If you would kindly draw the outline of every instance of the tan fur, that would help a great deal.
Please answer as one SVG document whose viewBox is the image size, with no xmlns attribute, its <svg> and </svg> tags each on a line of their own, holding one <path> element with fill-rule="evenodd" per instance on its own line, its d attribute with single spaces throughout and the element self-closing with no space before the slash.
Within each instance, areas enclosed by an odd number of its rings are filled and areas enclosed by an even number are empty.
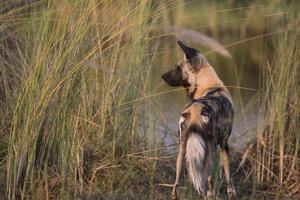
<svg viewBox="0 0 300 200">
<path fill-rule="evenodd" d="M 181 68 L 183 72 L 183 76 L 184 78 L 188 78 L 188 82 L 192 85 L 187 89 L 188 95 L 191 99 L 196 99 L 206 95 L 208 89 L 216 87 L 221 88 L 222 87 L 231 101 L 231 97 L 223 82 L 220 79 L 212 66 L 208 63 L 203 65 L 199 67 L 199 71 L 197 72 L 194 71 L 192 65 L 188 62 L 189 61 L 185 58 L 180 61 L 179 61 L 177 65 L 181 66 Z M 193 90 L 196 89 L 196 91 Z"/>
<path fill-rule="evenodd" d="M 183 122 L 186 127 L 190 126 L 192 124 L 199 124 L 201 127 L 203 123 L 204 123 L 202 119 L 201 113 L 198 111 L 203 109 L 201 107 L 204 105 L 200 104 L 196 104 L 194 105 L 193 105 L 189 107 L 183 112 L 188 113 L 189 113 L 189 117 Z"/>
<path fill-rule="evenodd" d="M 200 113 L 196 111 L 198 111 L 202 109 L 198 107 L 200 107 L 197 103 L 196 105 L 192 105 L 188 110 L 190 110 L 191 116 L 189 123 L 191 124 L 192 123 L 199 124 L 201 125 L 202 123 L 200 115 Z"/>
<path fill-rule="evenodd" d="M 195 87 L 197 87 L 194 97 L 194 99 L 200 98 L 206 94 L 207 89 L 215 87 L 225 88 L 223 82 L 220 80 L 212 66 L 211 66 L 208 64 L 206 65 L 201 66 L 199 72 L 196 74 Z"/>
</svg>

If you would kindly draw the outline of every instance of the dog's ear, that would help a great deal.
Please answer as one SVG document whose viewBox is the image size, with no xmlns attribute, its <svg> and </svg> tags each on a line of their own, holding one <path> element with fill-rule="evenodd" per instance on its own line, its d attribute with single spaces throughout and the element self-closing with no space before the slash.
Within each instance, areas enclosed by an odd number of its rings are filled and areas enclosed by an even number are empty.
<svg viewBox="0 0 300 200">
<path fill-rule="evenodd" d="M 183 51 L 185 55 L 185 56 L 191 64 L 195 70 L 196 71 L 198 71 L 203 64 L 207 64 L 207 60 L 206 60 L 205 56 L 200 53 L 195 49 L 190 47 L 188 47 L 180 41 L 178 41 L 178 45 L 180 46 Z"/>
<path fill-rule="evenodd" d="M 186 58 L 190 61 L 193 57 L 197 56 L 198 52 L 196 49 L 188 47 L 184 44 L 182 43 L 184 42 L 178 41 L 178 44 L 181 48 L 185 54 Z"/>
</svg>

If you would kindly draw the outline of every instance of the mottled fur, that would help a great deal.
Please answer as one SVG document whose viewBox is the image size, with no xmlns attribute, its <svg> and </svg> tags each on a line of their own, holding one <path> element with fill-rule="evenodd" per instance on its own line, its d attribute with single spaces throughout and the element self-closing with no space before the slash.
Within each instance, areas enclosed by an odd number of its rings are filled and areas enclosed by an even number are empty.
<svg viewBox="0 0 300 200">
<path fill-rule="evenodd" d="M 184 86 L 191 100 L 182 113 L 179 123 L 180 147 L 176 165 L 176 178 L 173 189 L 172 198 L 177 199 L 179 179 L 184 159 L 186 159 L 189 175 L 194 186 L 198 193 L 205 197 L 210 197 L 212 193 L 212 171 L 218 144 L 221 148 L 221 151 L 226 179 L 228 185 L 227 190 L 230 199 L 235 199 L 235 192 L 230 173 L 230 163 L 229 150 L 227 142 L 231 132 L 234 112 L 233 111 L 233 105 L 231 96 L 229 92 L 217 75 L 212 66 L 208 63 L 206 58 L 195 49 L 187 47 L 180 41 L 178 42 L 185 54 L 184 60 L 179 61 L 174 69 L 164 74 L 162 77 L 170 86 Z"/>
</svg>

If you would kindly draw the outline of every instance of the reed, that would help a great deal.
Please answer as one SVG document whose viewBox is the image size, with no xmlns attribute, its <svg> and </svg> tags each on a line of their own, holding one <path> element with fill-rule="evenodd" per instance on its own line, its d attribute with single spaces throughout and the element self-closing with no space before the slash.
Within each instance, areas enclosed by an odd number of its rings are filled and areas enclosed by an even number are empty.
<svg viewBox="0 0 300 200">
<path fill-rule="evenodd" d="M 261 118 L 258 129 L 256 148 L 253 149 L 253 156 L 255 160 L 254 165 L 255 175 L 257 183 L 267 185 L 271 188 L 276 188 L 281 198 L 286 198 L 300 192 L 300 188 L 299 169 L 300 165 L 299 158 L 299 100 L 299 82 L 299 58 L 300 52 L 298 47 L 300 43 L 297 37 L 299 34 L 299 17 L 293 8 L 288 7 L 289 13 L 283 20 L 288 23 L 283 23 L 282 27 L 287 31 L 275 40 L 274 39 L 275 53 L 274 60 L 266 66 L 266 72 L 264 76 L 264 83 L 263 95 L 261 97 L 262 106 L 261 109 Z"/>
<path fill-rule="evenodd" d="M 9 104 L 2 107 L 2 114 L 10 113 L 6 138 L 7 144 L 7 153 L 4 162 L 7 166 L 6 173 L 6 193 L 9 199 L 22 198 L 50 198 L 71 199 L 96 194 L 113 195 L 107 191 L 123 191 L 130 186 L 129 179 L 140 181 L 141 175 L 138 171 L 140 166 L 136 160 L 125 155 L 136 150 L 144 144 L 138 133 L 139 113 L 147 112 L 148 101 L 144 101 L 142 108 L 139 101 L 122 105 L 147 94 L 149 71 L 155 51 L 150 49 L 149 42 L 150 19 L 155 20 L 151 15 L 150 4 L 145 1 L 112 2 L 90 1 L 34 1 L 30 4 L 5 6 L 15 6 L 3 14 L 3 18 L 14 12 L 9 18 L 14 24 L 9 24 L 11 30 L 3 36 L 3 50 L 6 55 L 2 61 L 2 80 L 16 84 L 4 83 L 3 104 Z M 12 41 L 13 47 L 9 46 Z"/>
<path fill-rule="evenodd" d="M 174 180 L 177 143 L 176 131 L 170 130 L 162 111 L 165 105 L 162 100 L 166 94 L 173 93 L 184 95 L 182 89 L 164 90 L 159 79 L 162 71 L 173 66 L 180 54 L 175 52 L 176 32 L 174 26 L 187 38 L 191 33 L 194 38 L 186 39 L 206 54 L 222 78 L 230 76 L 232 81 L 226 82 L 234 94 L 236 104 L 243 117 L 246 107 L 240 88 L 248 87 L 244 73 L 248 63 L 253 63 L 262 76 L 258 90 L 252 101 L 260 103 L 260 116 L 256 138 L 246 151 L 236 177 L 238 195 L 246 199 L 247 194 L 264 194 L 271 197 L 295 196 L 299 194 L 299 65 L 299 17 L 297 4 L 280 1 L 270 1 L 263 6 L 259 0 L 246 4 L 239 1 L 219 2 L 193 1 L 180 0 L 176 1 L 132 0 L 113 1 L 109 0 L 72 1 L 44 0 L 12 0 L 0 2 L 0 50 L 1 54 L 0 65 L 0 199 L 168 199 L 171 191 L 169 187 Z M 188 181 L 184 181 L 181 198 L 190 199 L 197 197 Z M 217 178 L 216 195 L 222 197 L 224 183 Z M 166 144 L 165 137 L 158 135 L 162 129 L 165 136 L 173 142 Z M 247 179 L 241 171 L 247 171 L 252 179 Z M 182 97 L 170 100 L 178 101 Z"/>
</svg>

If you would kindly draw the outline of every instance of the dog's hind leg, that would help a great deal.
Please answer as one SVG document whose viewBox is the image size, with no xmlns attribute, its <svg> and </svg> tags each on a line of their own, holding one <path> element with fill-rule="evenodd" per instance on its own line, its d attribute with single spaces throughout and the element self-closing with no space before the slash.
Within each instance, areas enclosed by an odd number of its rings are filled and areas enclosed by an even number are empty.
<svg viewBox="0 0 300 200">
<path fill-rule="evenodd" d="M 226 178 L 227 186 L 227 190 L 228 196 L 230 200 L 235 200 L 236 198 L 236 194 L 234 186 L 232 181 L 230 165 L 230 155 L 228 145 L 226 144 L 227 145 L 221 146 L 221 155 L 223 162 L 224 170 Z"/>
<path fill-rule="evenodd" d="M 213 189 L 212 180 L 212 176 L 211 175 L 209 176 L 207 182 L 208 180 L 208 184 L 207 197 L 208 200 L 212 200 L 213 196 Z"/>
<path fill-rule="evenodd" d="M 174 185 L 173 184 L 172 200 L 177 200 L 178 198 L 178 192 L 179 180 L 183 164 L 184 160 L 185 153 L 186 149 L 186 143 L 185 139 L 184 139 L 180 141 L 180 147 L 179 152 L 177 157 L 176 168 L 176 179 Z"/>
</svg>

